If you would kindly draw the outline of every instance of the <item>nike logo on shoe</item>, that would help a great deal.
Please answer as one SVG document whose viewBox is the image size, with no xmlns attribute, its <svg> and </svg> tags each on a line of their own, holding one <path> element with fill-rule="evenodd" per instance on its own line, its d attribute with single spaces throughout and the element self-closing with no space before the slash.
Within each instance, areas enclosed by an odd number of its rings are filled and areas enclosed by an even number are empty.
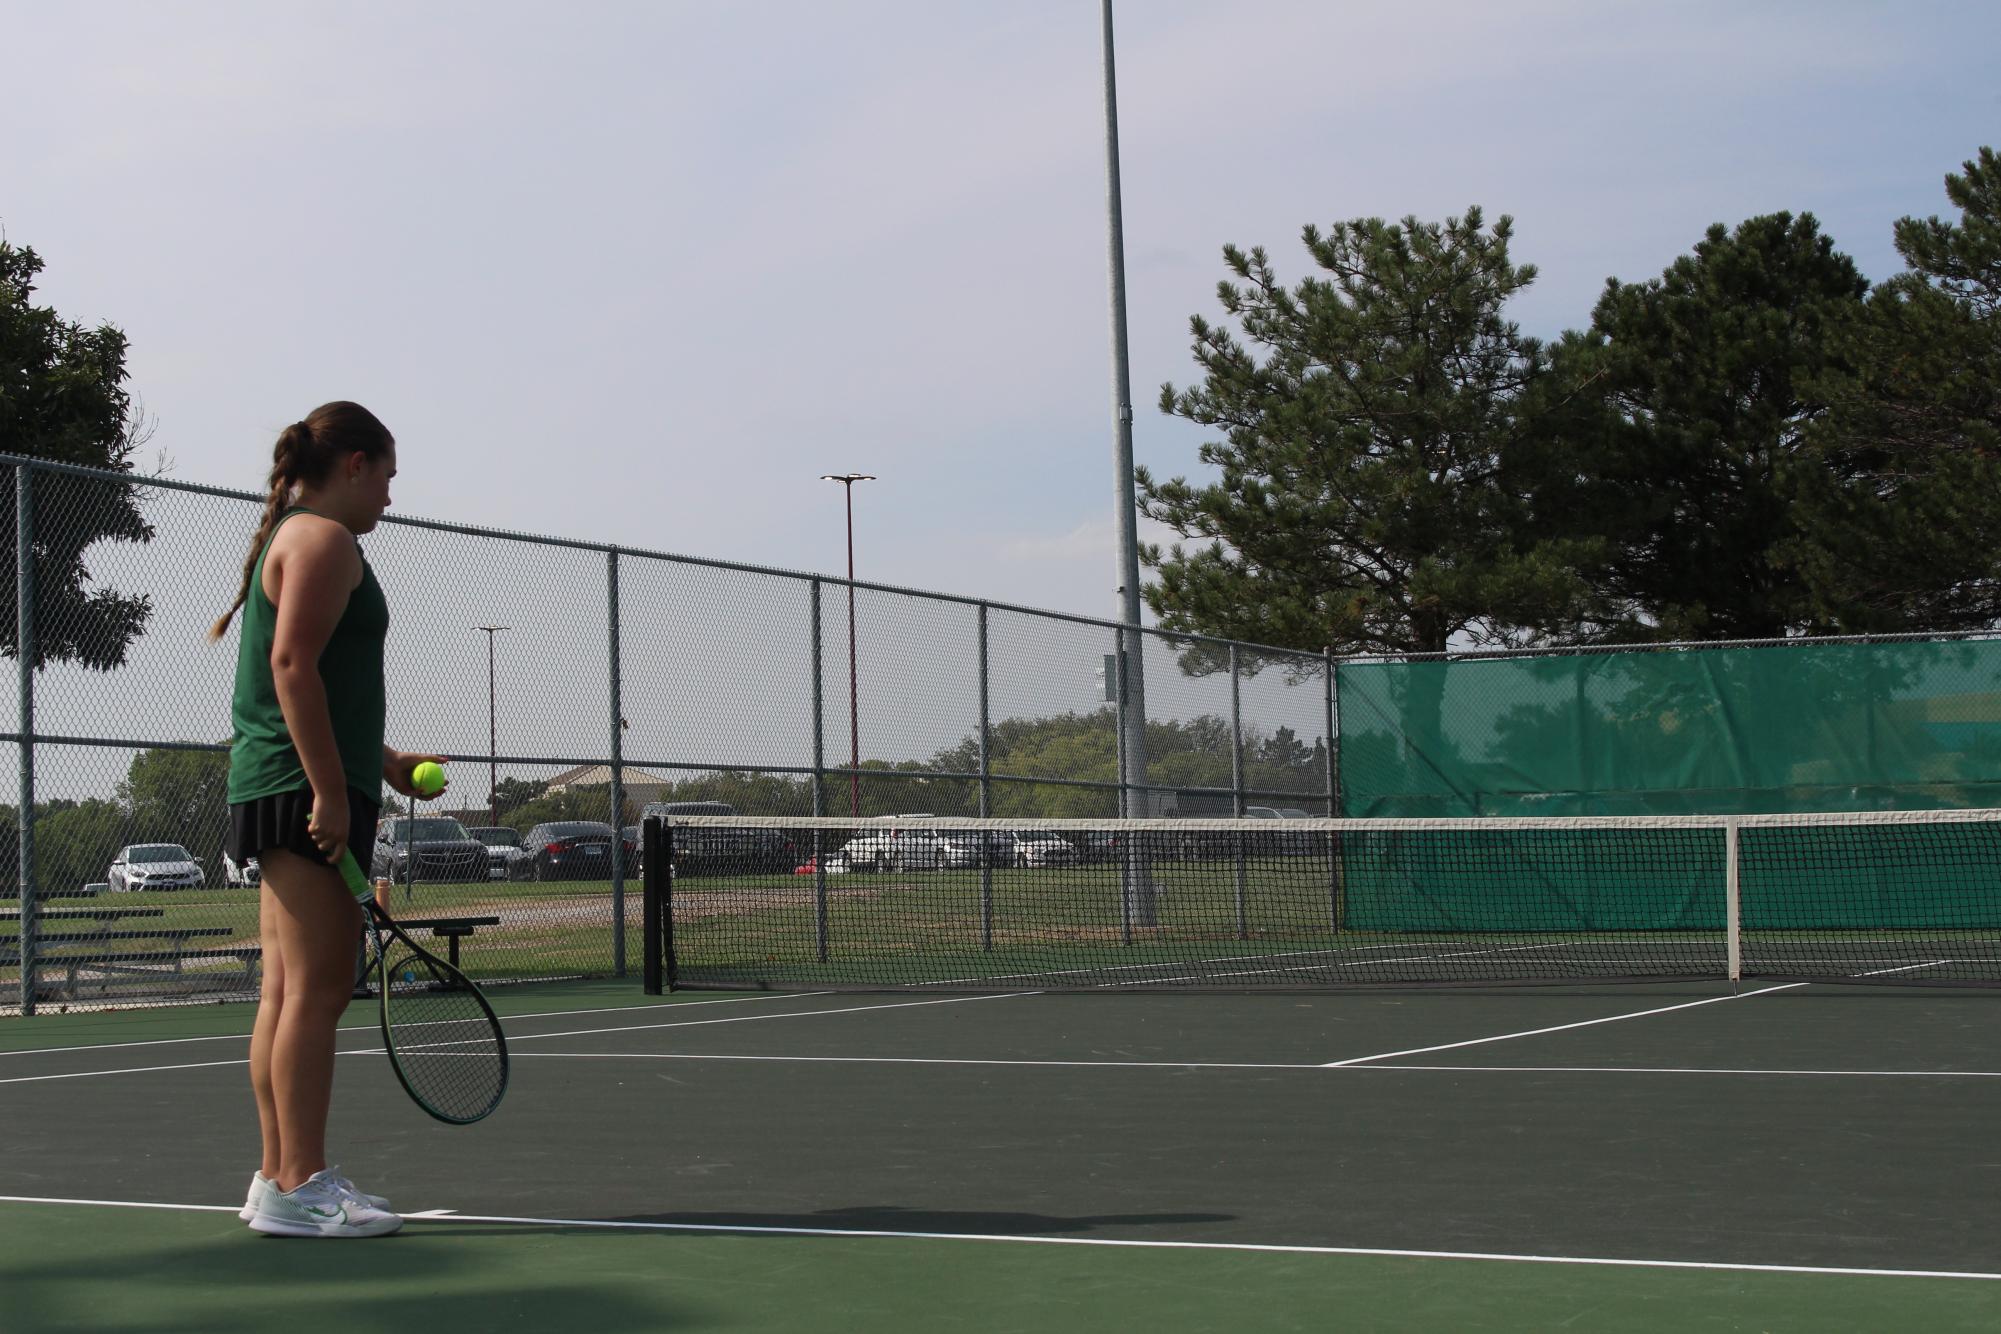
<svg viewBox="0 0 2001 1334">
<path fill-rule="evenodd" d="M 323 1211 L 307 1205 L 302 1207 L 307 1212 L 317 1217 L 329 1219 L 337 1219 L 344 1224 L 349 1221 L 344 1207 L 331 1211 Z"/>
</svg>

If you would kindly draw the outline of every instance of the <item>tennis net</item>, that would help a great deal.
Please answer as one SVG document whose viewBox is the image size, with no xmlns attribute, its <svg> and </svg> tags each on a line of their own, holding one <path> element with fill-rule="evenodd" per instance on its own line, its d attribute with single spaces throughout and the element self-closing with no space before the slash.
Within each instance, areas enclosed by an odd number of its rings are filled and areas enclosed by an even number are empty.
<svg viewBox="0 0 2001 1334">
<path fill-rule="evenodd" d="M 1721 978 L 2001 986 L 2001 810 L 1954 810 L 1857 814 L 1476 819 L 1015 820 L 706 817 L 647 822 L 644 856 L 649 986 L 794 988 L 1320 988 L 1377 985 L 1473 985 Z"/>
</svg>

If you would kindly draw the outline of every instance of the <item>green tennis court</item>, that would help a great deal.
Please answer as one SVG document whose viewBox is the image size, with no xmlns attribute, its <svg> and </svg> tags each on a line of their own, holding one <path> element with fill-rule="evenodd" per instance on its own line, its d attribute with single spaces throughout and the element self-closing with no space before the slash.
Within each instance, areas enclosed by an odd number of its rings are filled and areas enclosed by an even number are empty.
<svg viewBox="0 0 2001 1334">
<path fill-rule="evenodd" d="M 254 1159 L 255 1119 L 244 1083 L 248 1006 L 86 1012 L 0 1026 L 9 1151 L 0 1164 L 0 1280 L 7 1330 L 262 1329 L 309 1298 L 328 1323 L 384 1319 L 436 1329 L 589 1327 L 600 1330 L 1511 1329 L 1682 1330 L 1992 1329 L 2001 1318 L 2001 1170 L 1990 1145 L 2001 1116 L 2001 1042 L 1990 995 L 1797 984 L 1728 989 L 1696 984 L 1299 995 L 638 993 L 629 981 L 500 989 L 516 1064 L 501 1112 L 472 1129 L 433 1124 L 407 1104 L 361 1006 L 348 1021 L 331 1137 L 338 1160 L 412 1219 L 400 1235 L 346 1251 L 255 1237 L 233 1217 Z"/>
</svg>

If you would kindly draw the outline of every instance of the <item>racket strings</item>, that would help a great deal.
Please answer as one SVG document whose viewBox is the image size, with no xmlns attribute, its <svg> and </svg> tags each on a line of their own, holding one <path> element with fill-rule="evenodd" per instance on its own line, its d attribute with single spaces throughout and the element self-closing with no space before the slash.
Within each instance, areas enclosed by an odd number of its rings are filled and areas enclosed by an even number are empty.
<svg viewBox="0 0 2001 1334">
<path fill-rule="evenodd" d="M 382 975 L 387 991 L 385 1002 L 391 1051 L 398 1073 L 411 1095 L 432 1114 L 451 1121 L 473 1121 L 493 1110 L 507 1084 L 504 1040 L 490 1013 L 475 990 L 460 977 L 418 953 L 391 953 Z"/>
</svg>

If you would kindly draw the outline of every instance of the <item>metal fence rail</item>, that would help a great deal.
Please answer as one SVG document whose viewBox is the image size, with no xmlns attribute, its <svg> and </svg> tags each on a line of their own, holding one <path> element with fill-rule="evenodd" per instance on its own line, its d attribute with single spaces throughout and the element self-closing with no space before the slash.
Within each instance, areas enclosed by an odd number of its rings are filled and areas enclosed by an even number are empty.
<svg viewBox="0 0 2001 1334">
<path fill-rule="evenodd" d="M 1208 816 L 1267 809 L 1329 814 L 1335 774 L 1331 659 L 1321 655 L 1122 627 L 1111 621 L 820 575 L 403 516 L 388 516 L 363 544 L 391 603 L 389 742 L 454 760 L 451 791 L 408 823 L 392 798 L 372 868 L 396 878 L 399 914 L 438 924 L 470 973 L 486 981 L 626 974 L 637 937 L 637 835 L 609 837 L 601 860 L 580 866 L 528 840 L 540 826 L 580 821 L 629 832 L 650 800 L 722 800 L 746 815 L 919 813 L 1026 818 L 1117 815 L 1128 792 L 1135 812 Z M 0 901 L 0 1008 L 179 1002 L 253 996 L 259 972 L 256 888 L 224 857 L 229 693 L 236 632 L 212 646 L 203 631 L 233 596 L 264 497 L 234 490 L 0 455 L 0 477 L 13 486 L 16 702 L 0 729 L 19 759 L 0 825 L 18 871 L 12 901 Z M 487 878 L 474 878 L 425 817 L 520 834 L 521 850 L 488 854 Z M 1143 666 L 1148 684 L 1146 776 L 1125 772 L 1125 693 Z"/>
<path fill-rule="evenodd" d="M 1343 773 L 1342 677 L 1360 684 L 1385 661 L 1422 664 L 1429 655 L 1351 660 L 830 576 L 393 515 L 363 543 L 391 604 L 388 740 L 454 760 L 451 790 L 416 814 L 452 818 L 496 847 L 451 846 L 453 827 L 410 822 L 392 800 L 372 866 L 399 881 L 399 914 L 436 924 L 470 973 L 487 981 L 626 974 L 638 932 L 639 817 L 653 801 L 721 801 L 742 815 L 866 817 L 901 814 L 1029 820 L 1354 814 Z M 0 1011 L 97 1003 L 160 1003 L 254 995 L 259 969 L 256 889 L 223 856 L 233 634 L 212 645 L 203 632 L 234 594 L 265 497 L 240 491 L 0 455 L 0 523 L 13 522 L 12 643 L 18 677 L 11 707 L 0 695 L 0 736 L 17 748 L 12 792 L 0 790 L 0 853 L 18 868 L 12 896 L 0 900 Z M 1455 685 L 1391 707 L 1358 685 L 1348 741 L 1354 773 L 1426 772 L 1411 720 L 1446 718 L 1455 747 L 1493 746 L 1509 700 L 1482 695 L 1496 658 L 1719 648 L 1715 644 L 1453 654 Z M 2001 745 L 1980 693 L 1957 685 L 1951 699 L 1893 701 L 1938 728 L 1979 728 L 1967 747 Z M 1147 926 L 1156 906 L 1143 876 L 1124 887 L 1127 920 Z M 603 853 L 581 858 L 567 850 L 579 821 Z M 1144 738 L 1143 766 L 1127 753 L 1129 737 Z"/>
</svg>

